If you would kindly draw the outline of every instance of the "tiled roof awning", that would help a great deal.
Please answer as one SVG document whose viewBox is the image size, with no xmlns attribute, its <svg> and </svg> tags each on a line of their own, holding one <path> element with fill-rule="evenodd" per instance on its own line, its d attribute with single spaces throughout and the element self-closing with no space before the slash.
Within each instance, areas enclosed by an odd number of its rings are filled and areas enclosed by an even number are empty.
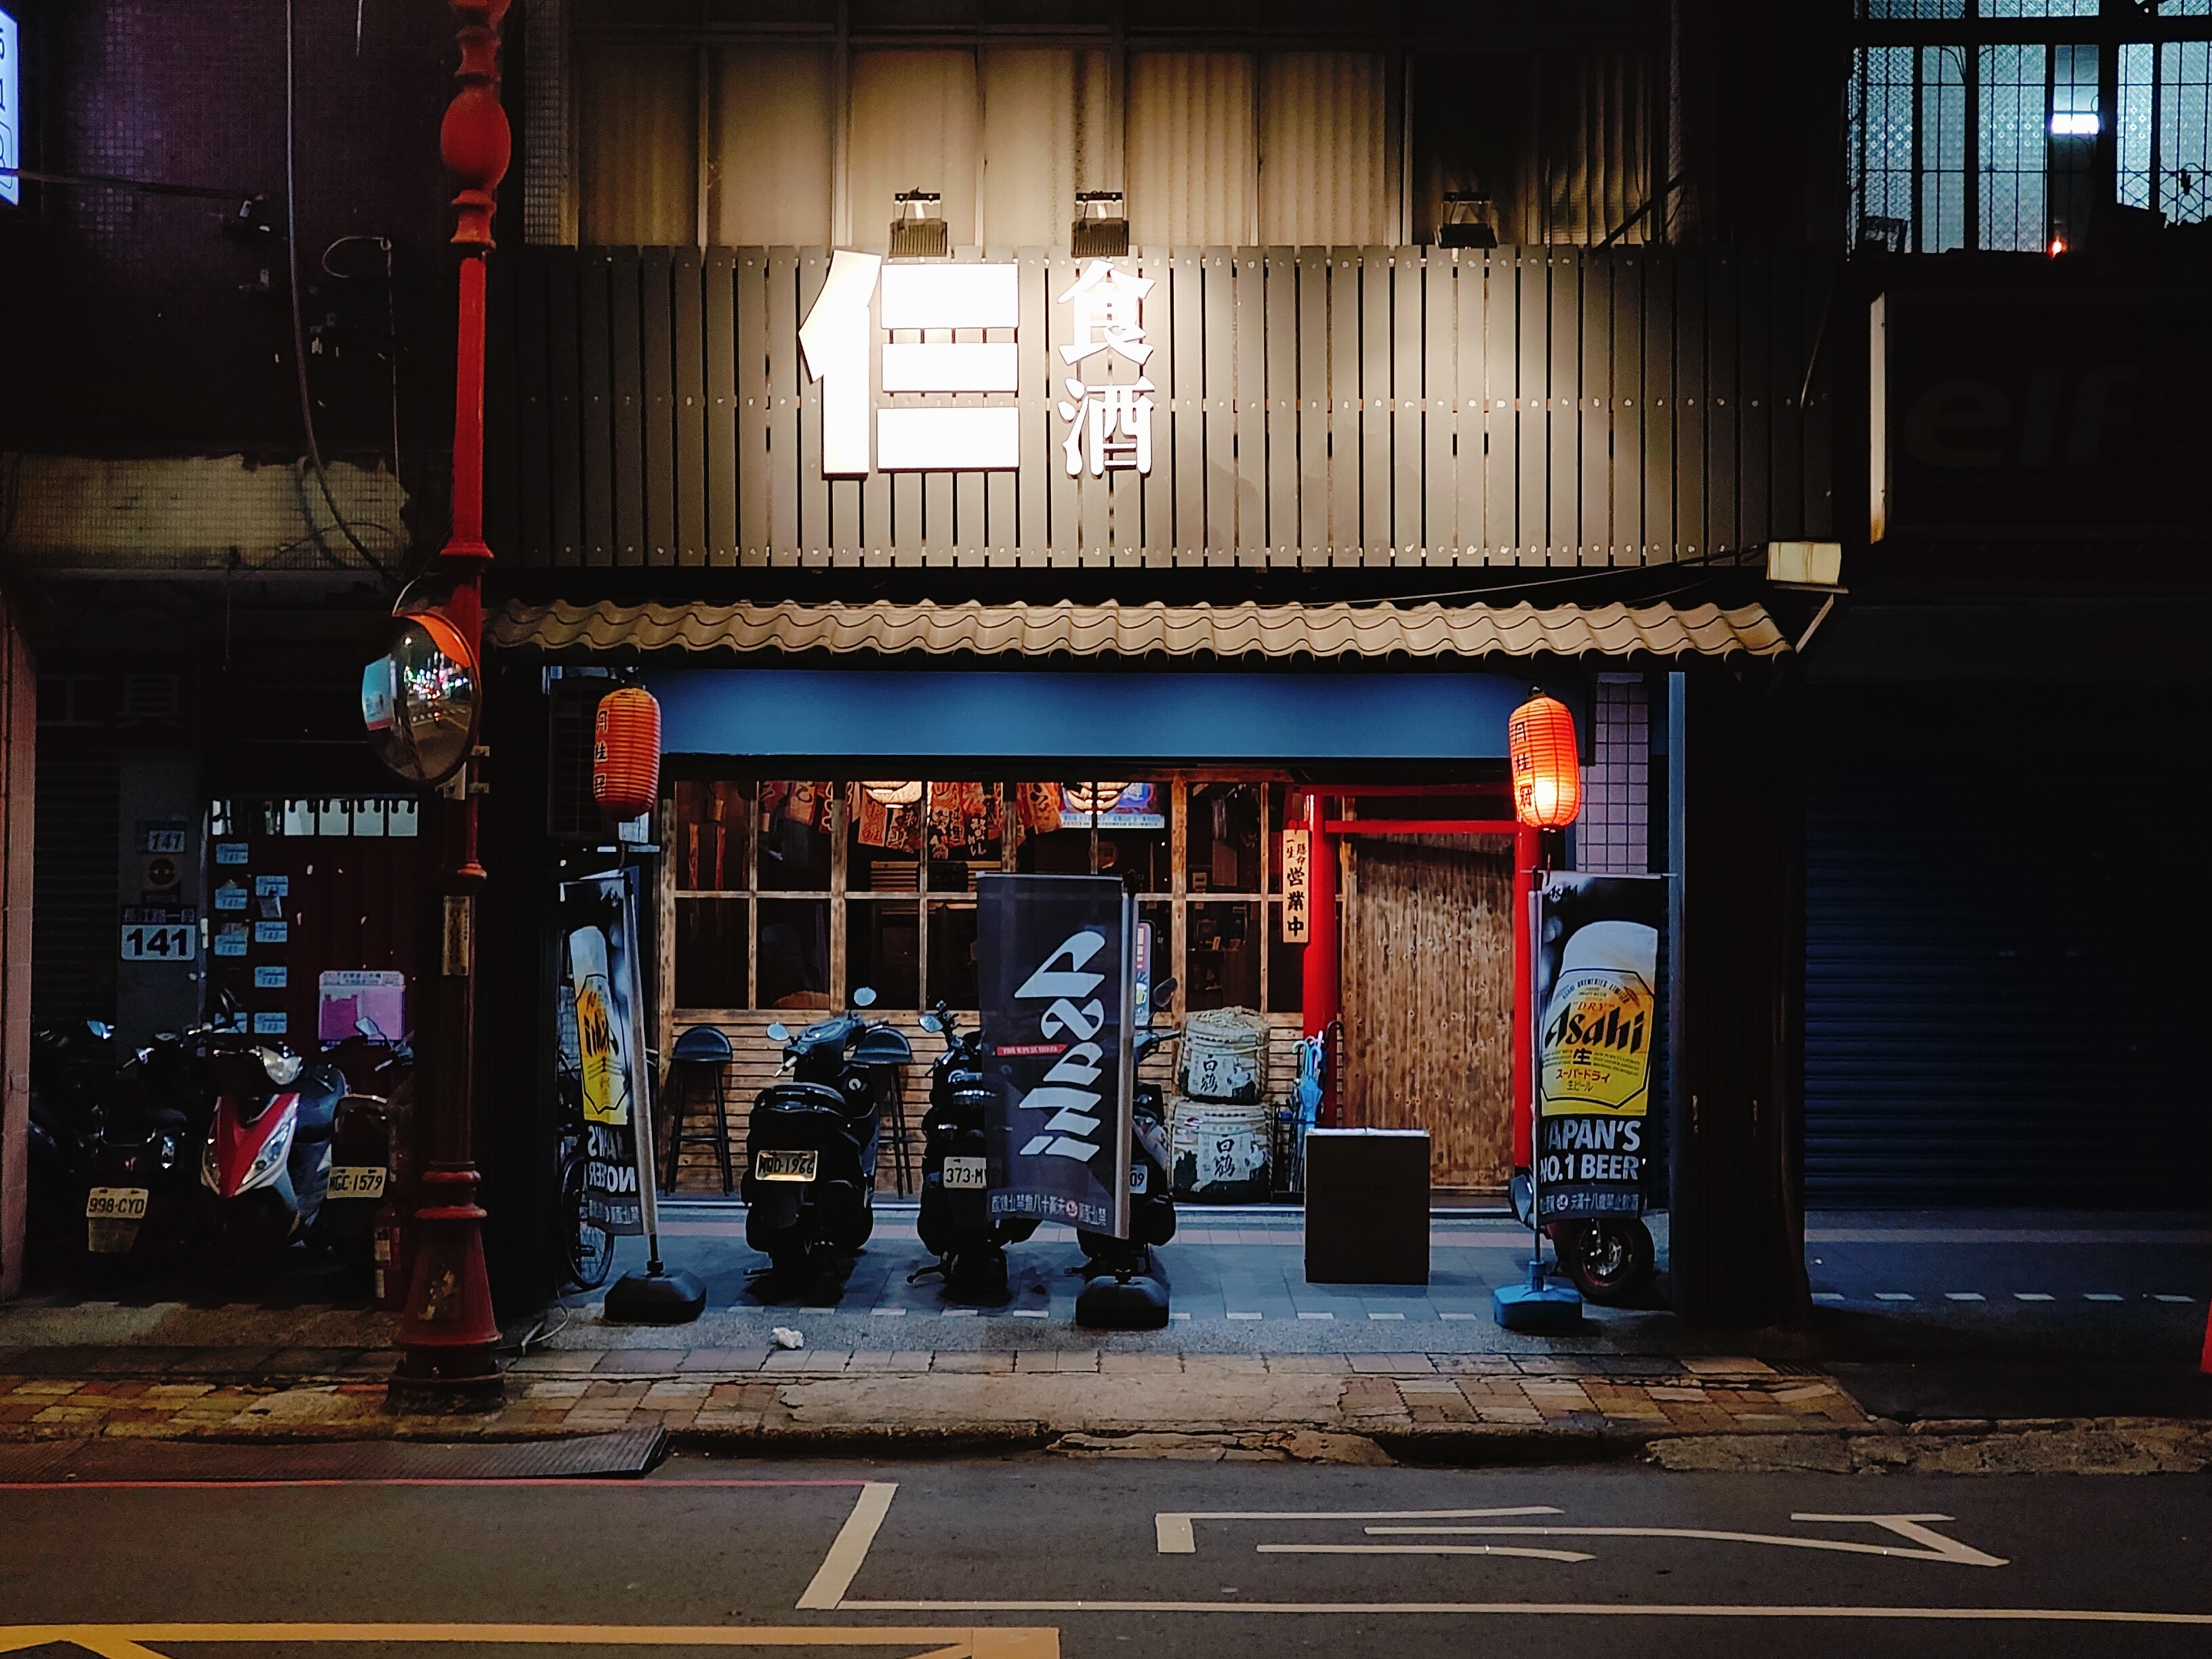
<svg viewBox="0 0 2212 1659">
<path fill-rule="evenodd" d="M 915 604 L 536 605 L 516 601 L 490 619 L 490 641 L 498 647 L 568 654 L 682 649 L 693 652 L 998 656 L 1344 659 L 1647 657 L 1667 659 L 1783 656 L 1790 643 L 1763 607 L 1461 605 L 1188 605 Z"/>
</svg>

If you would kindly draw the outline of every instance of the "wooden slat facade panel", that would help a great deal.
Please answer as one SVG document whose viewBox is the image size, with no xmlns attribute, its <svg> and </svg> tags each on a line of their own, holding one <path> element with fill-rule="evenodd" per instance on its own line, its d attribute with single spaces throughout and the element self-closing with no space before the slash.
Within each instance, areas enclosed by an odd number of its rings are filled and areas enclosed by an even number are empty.
<svg viewBox="0 0 2212 1659">
<path fill-rule="evenodd" d="M 1066 366 L 1054 348 L 1073 338 L 1072 309 L 1058 302 L 1082 267 L 1058 250 L 963 251 L 1018 267 L 1022 323 L 1015 332 L 1023 419 L 1020 472 L 823 477 L 820 387 L 806 379 L 796 335 L 830 263 L 824 248 L 523 249 L 502 271 L 495 400 L 501 437 L 490 520 L 524 567 L 767 564 L 1143 568 L 1437 564 L 1627 566 L 1724 554 L 1774 540 L 1832 532 L 1832 268 L 1796 250 L 1644 247 L 1146 249 L 1121 264 L 1156 282 L 1143 307 L 1155 408 L 1152 472 L 1067 477 L 1062 454 Z M 945 406 L 996 406 L 1003 397 L 945 394 Z"/>
</svg>

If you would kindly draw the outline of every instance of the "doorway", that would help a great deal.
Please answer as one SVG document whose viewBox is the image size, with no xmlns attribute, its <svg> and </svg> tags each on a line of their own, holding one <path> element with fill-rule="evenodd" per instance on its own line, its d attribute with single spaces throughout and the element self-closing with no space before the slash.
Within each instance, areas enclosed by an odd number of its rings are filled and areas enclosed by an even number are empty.
<svg viewBox="0 0 2212 1659">
<path fill-rule="evenodd" d="M 1424 1128 L 1431 1135 L 1431 1181 L 1437 1188 L 1504 1190 L 1510 1174 L 1512 1140 L 1514 932 L 1513 839 L 1506 836 L 1364 836 L 1351 842 L 1345 881 L 1342 958 L 1346 1121 L 1355 1127 Z"/>
</svg>

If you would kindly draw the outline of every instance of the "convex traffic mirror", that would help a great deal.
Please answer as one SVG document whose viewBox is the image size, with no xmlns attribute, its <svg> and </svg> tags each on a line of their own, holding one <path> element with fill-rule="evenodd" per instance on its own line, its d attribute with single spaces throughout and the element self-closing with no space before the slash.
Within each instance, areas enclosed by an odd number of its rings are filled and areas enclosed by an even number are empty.
<svg viewBox="0 0 2212 1659">
<path fill-rule="evenodd" d="M 362 669 L 362 714 L 369 739 L 382 763 L 401 778 L 417 784 L 436 785 L 453 775 L 471 753 L 480 703 L 479 675 L 474 649 L 447 617 L 433 611 L 393 617 L 386 635 L 386 650 Z"/>
</svg>

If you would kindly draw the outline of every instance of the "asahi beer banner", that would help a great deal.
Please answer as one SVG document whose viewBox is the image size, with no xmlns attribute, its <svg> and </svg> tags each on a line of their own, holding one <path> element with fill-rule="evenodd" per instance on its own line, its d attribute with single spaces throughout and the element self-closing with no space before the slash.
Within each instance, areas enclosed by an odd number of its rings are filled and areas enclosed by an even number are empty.
<svg viewBox="0 0 2212 1659">
<path fill-rule="evenodd" d="M 981 1036 L 999 1090 L 998 1120 L 992 1126 L 992 1213 L 1039 1217 L 1127 1238 L 1133 1070 L 1133 1059 L 1136 930 L 1134 902 L 1117 878 L 1093 877 L 987 875 L 978 878 L 978 958 L 982 993 Z"/>
<path fill-rule="evenodd" d="M 642 993 L 636 954 L 635 872 L 624 871 L 566 884 L 564 893 L 573 915 L 592 918 L 567 935 L 569 985 L 574 1012 L 586 1158 L 584 1219 L 615 1236 L 643 1233 L 636 1127 L 641 1090 L 647 1085 L 640 1037 Z"/>
<path fill-rule="evenodd" d="M 1656 996 L 1659 933 L 1665 911 L 1666 877 L 1547 875 L 1536 896 L 1539 1136 L 1536 1176 L 1538 1213 L 1542 1219 L 1638 1214 L 1642 1211 L 1654 1068 L 1652 1059 L 1660 1015 Z"/>
</svg>

